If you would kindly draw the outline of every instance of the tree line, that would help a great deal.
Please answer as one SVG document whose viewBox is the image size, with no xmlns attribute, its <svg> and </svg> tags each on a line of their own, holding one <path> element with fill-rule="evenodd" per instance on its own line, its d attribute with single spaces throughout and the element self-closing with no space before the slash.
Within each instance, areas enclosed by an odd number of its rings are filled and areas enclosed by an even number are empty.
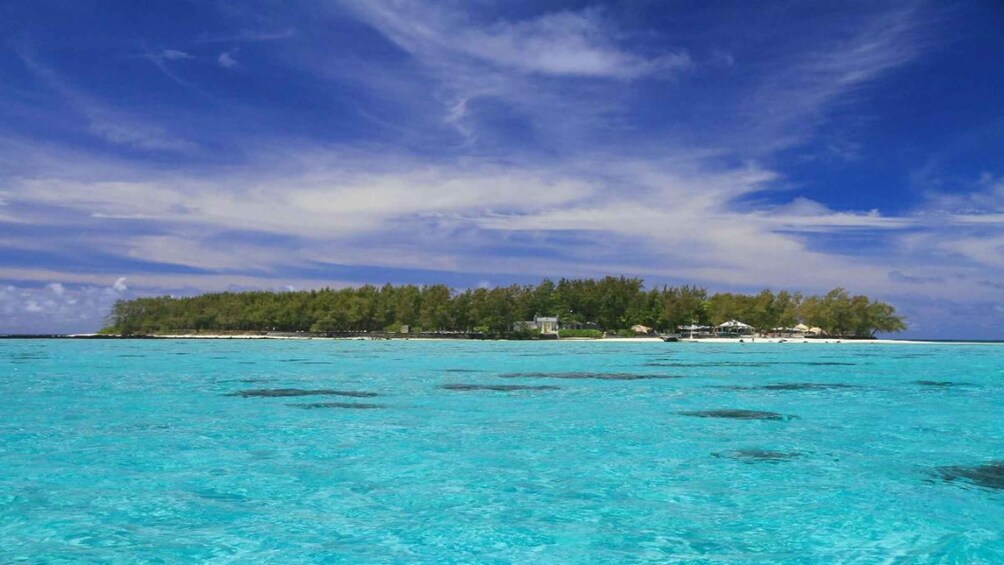
<svg viewBox="0 0 1004 565">
<path fill-rule="evenodd" d="M 103 332 L 123 335 L 211 331 L 244 332 L 313 332 L 320 333 L 398 331 L 406 325 L 413 332 L 467 332 L 513 338 L 515 322 L 541 316 L 558 316 L 563 326 L 592 323 L 607 331 L 622 331 L 639 324 L 667 332 L 686 324 L 716 325 L 734 318 L 763 331 L 800 324 L 822 328 L 831 335 L 867 337 L 879 332 L 898 332 L 906 327 L 891 305 L 838 288 L 819 296 L 807 296 L 796 292 L 764 290 L 756 294 L 714 293 L 695 286 L 668 286 L 646 289 L 641 278 L 608 277 L 601 279 L 578 279 L 544 280 L 538 284 L 455 290 L 443 285 L 392 285 L 282 292 L 259 291 L 210 293 L 191 297 L 152 297 L 118 301 L 113 307 Z"/>
</svg>

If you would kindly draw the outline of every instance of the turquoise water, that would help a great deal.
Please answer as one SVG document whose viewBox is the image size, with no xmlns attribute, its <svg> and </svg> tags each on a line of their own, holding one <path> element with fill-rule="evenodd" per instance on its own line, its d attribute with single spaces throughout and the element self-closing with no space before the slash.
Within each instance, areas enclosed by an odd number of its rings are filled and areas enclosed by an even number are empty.
<svg viewBox="0 0 1004 565">
<path fill-rule="evenodd" d="M 667 561 L 1004 563 L 1004 478 L 993 464 L 1004 459 L 1004 346 L 443 342 L 0 340 L 0 562 L 274 562 L 626 563 Z M 330 390 L 352 394 L 273 397 L 276 389 Z"/>
</svg>

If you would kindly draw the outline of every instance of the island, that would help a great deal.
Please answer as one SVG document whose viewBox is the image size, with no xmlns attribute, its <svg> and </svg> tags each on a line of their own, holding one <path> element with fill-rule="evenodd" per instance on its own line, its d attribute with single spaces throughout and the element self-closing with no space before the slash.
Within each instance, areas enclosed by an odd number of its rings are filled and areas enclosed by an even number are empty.
<svg viewBox="0 0 1004 565">
<path fill-rule="evenodd" d="M 301 291 L 258 291 L 210 293 L 183 297 L 162 296 L 120 300 L 114 305 L 101 335 L 120 336 L 194 335 L 205 334 L 242 335 L 281 334 L 329 337 L 434 337 L 514 339 L 592 338 L 672 333 L 683 327 L 716 327 L 737 319 L 755 335 L 765 335 L 803 325 L 831 337 L 864 339 L 905 329 L 905 324 L 892 305 L 838 288 L 823 295 L 804 295 L 798 292 L 763 290 L 755 294 L 710 293 L 704 288 L 688 285 L 647 288 L 641 278 L 607 276 L 601 279 L 546 279 L 535 285 L 516 285 L 454 290 L 443 284 L 365 286 Z"/>
</svg>

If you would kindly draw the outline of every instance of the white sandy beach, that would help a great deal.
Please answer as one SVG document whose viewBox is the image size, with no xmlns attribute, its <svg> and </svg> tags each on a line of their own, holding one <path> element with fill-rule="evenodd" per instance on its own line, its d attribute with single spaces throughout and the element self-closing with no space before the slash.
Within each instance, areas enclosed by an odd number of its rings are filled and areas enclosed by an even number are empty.
<svg viewBox="0 0 1004 565">
<path fill-rule="evenodd" d="M 808 339 L 800 338 L 757 338 L 684 338 L 675 343 L 700 343 L 723 344 L 735 344 L 739 345 L 768 343 L 777 344 L 853 344 L 857 345 L 870 344 L 934 344 L 939 342 L 916 340 L 902 340 L 880 339 L 865 340 L 859 339 L 815 338 Z M 614 343 L 619 342 L 648 342 L 659 343 L 664 341 L 660 338 L 654 337 L 637 337 L 633 338 L 612 338 L 575 340 L 571 339 L 564 339 L 559 341 L 581 341 Z"/>
<path fill-rule="evenodd" d="M 916 340 L 876 339 L 869 340 L 826 338 L 751 338 L 745 337 L 741 339 L 733 338 L 684 338 L 672 343 L 685 344 L 695 343 L 706 344 L 731 344 L 740 345 L 769 343 L 782 345 L 797 344 L 808 344 L 895 345 L 945 344 L 943 342 Z M 221 334 L 170 334 L 145 337 L 140 339 L 185 339 L 208 340 L 236 339 L 253 340 L 319 340 L 342 341 L 386 341 L 388 338 L 359 336 L 349 337 L 334 337 L 279 335 Z M 622 337 L 598 338 L 566 338 L 558 340 L 544 340 L 549 343 L 604 343 L 608 344 L 627 343 L 653 343 L 658 344 L 667 343 L 658 337 L 639 336 L 626 338 Z M 411 337 L 401 337 L 389 338 L 393 340 L 448 341 L 459 341 L 451 338 Z M 65 337 L 76 338 L 96 338 L 98 334 L 73 334 Z M 984 344 L 980 342 L 950 342 L 960 344 Z"/>
</svg>

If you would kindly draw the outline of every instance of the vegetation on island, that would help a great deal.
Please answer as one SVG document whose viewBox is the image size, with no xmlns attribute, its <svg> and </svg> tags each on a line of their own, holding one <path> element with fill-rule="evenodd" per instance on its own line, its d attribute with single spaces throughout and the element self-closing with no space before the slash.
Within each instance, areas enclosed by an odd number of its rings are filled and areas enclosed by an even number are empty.
<svg viewBox="0 0 1004 565">
<path fill-rule="evenodd" d="M 580 331 L 592 336 L 601 328 L 609 333 L 625 332 L 637 324 L 668 332 L 685 324 L 716 325 L 735 318 L 763 331 L 802 324 L 823 328 L 829 335 L 866 337 L 906 329 L 893 306 L 838 288 L 818 297 L 793 292 L 764 290 L 756 294 L 714 293 L 693 285 L 646 289 L 641 278 L 607 277 L 599 280 L 577 279 L 545 280 L 538 284 L 455 290 L 441 284 L 421 286 L 409 285 L 278 292 L 257 291 L 212 293 L 189 297 L 151 297 L 116 302 L 103 333 L 128 335 L 197 332 L 397 332 L 407 325 L 411 332 L 464 332 L 496 337 L 526 337 L 515 322 L 542 316 L 558 316 L 567 335 Z"/>
</svg>

